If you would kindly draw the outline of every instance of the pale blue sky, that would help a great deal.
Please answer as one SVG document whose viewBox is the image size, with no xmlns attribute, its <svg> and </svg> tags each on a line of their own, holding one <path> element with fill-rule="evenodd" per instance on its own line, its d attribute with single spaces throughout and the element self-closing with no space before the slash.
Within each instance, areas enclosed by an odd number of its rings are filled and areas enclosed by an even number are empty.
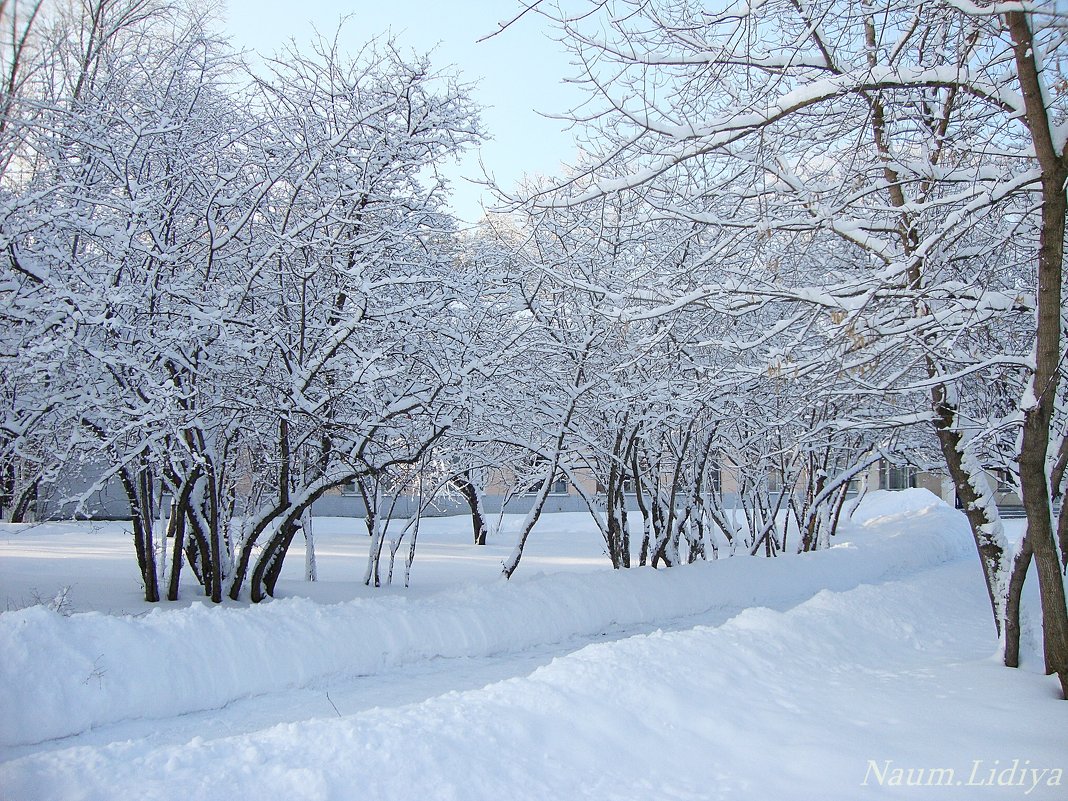
<svg viewBox="0 0 1068 801">
<path fill-rule="evenodd" d="M 547 36 L 552 32 L 539 16 L 530 13 L 502 34 L 480 43 L 476 40 L 497 29 L 499 22 L 512 18 L 520 7 L 510 0 L 280 0 L 225 0 L 225 28 L 236 46 L 271 54 L 292 37 L 299 43 L 310 38 L 313 26 L 326 35 L 333 32 L 342 16 L 349 15 L 342 41 L 350 41 L 354 51 L 365 41 L 388 30 L 397 36 L 400 43 L 420 51 L 435 50 L 431 57 L 435 66 L 456 65 L 466 80 L 479 80 L 474 99 L 483 106 L 483 127 L 494 138 L 483 146 L 480 154 L 471 154 L 457 167 L 453 181 L 454 212 L 470 223 L 481 217 L 482 188 L 468 184 L 462 176 L 481 177 L 478 156 L 503 187 L 510 190 L 523 174 L 557 175 L 560 163 L 573 160 L 575 149 L 564 122 L 540 117 L 538 112 L 561 113 L 581 98 L 576 88 L 561 83 L 571 72 L 565 52 Z"/>
</svg>

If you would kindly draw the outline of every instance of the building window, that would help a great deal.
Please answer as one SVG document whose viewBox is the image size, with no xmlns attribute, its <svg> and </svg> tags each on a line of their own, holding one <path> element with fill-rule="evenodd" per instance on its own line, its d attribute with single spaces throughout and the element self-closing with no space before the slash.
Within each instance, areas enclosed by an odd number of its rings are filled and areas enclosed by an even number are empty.
<svg viewBox="0 0 1068 801">
<path fill-rule="evenodd" d="M 549 494 L 560 495 L 564 495 L 568 494 L 568 481 L 566 477 L 558 473 L 554 475 L 549 488 Z M 544 478 L 543 476 L 529 484 L 525 490 L 525 494 L 535 494 L 540 492 Z M 544 470 L 547 465 L 544 461 L 540 460 L 531 467 L 533 472 Z"/>
<path fill-rule="evenodd" d="M 568 482 L 566 478 L 562 477 L 554 477 L 549 488 L 549 494 L 558 495 L 564 495 L 568 494 Z M 541 491 L 542 485 L 542 479 L 532 483 L 526 488 L 525 493 L 529 495 L 536 494 Z"/>
<path fill-rule="evenodd" d="M 892 465 L 884 461 L 880 465 L 880 487 L 887 490 L 900 490 L 916 487 L 916 471 L 915 467 Z"/>
<path fill-rule="evenodd" d="M 783 488 L 783 474 L 781 470 L 772 468 L 768 470 L 767 474 L 768 488 L 769 492 L 774 493 L 782 492 Z"/>
<path fill-rule="evenodd" d="M 401 486 L 400 482 L 392 476 L 383 474 L 378 478 L 378 484 L 381 494 L 387 495 L 392 493 Z M 360 495 L 360 488 L 358 480 L 354 479 L 341 485 L 340 490 L 342 495 Z M 370 491 L 374 485 L 372 480 L 368 479 L 365 486 Z"/>
<path fill-rule="evenodd" d="M 1015 486 L 1008 470 L 1002 469 L 997 469 L 993 471 L 996 479 L 996 492 L 1004 494 L 1015 492 Z"/>
</svg>

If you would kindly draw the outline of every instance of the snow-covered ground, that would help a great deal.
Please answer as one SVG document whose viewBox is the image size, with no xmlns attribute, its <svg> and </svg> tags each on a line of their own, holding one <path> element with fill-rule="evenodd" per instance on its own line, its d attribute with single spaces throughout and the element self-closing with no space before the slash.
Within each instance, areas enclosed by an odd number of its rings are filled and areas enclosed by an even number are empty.
<svg viewBox="0 0 1068 801">
<path fill-rule="evenodd" d="M 262 605 L 212 608 L 194 599 L 153 609 L 140 602 L 130 540 L 119 524 L 5 527 L 0 541 L 0 673 L 0 799 L 437 799 L 526 798 L 661 799 L 1068 798 L 1068 705 L 1056 700 L 1056 683 L 1042 674 L 1033 636 L 1026 643 L 1025 670 L 1000 668 L 979 570 L 963 517 L 923 491 L 873 493 L 828 552 L 774 560 L 738 558 L 664 571 L 610 571 L 593 527 L 580 515 L 551 515 L 535 530 L 521 569 L 509 584 L 498 579 L 500 561 L 513 544 L 507 530 L 485 548 L 468 545 L 469 525 L 463 518 L 425 521 L 409 589 L 368 590 L 360 582 L 366 545 L 359 521 L 316 520 L 320 582 L 302 582 L 303 554 L 296 548 L 287 560 L 280 598 Z M 60 612 L 29 603 L 50 599 L 69 585 Z"/>
</svg>

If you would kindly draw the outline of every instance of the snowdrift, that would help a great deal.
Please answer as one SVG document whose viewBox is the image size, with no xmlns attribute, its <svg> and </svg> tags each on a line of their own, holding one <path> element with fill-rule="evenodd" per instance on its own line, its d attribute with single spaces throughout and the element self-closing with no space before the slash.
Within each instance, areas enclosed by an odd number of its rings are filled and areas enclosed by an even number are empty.
<svg viewBox="0 0 1068 801">
<path fill-rule="evenodd" d="M 543 643 L 695 615 L 715 609 L 736 610 L 757 606 L 789 608 L 825 590 L 845 591 L 863 584 L 879 583 L 964 557 L 972 548 L 965 518 L 923 489 L 897 493 L 872 493 L 829 551 L 786 559 L 734 558 L 663 571 L 644 570 L 554 575 L 464 588 L 415 602 L 391 597 L 323 606 L 301 599 L 281 600 L 243 609 L 213 608 L 202 604 L 183 609 L 160 608 L 142 617 L 116 617 L 93 612 L 66 617 L 39 606 L 0 615 L 0 709 L 0 745 L 15 746 L 73 735 L 93 727 L 135 718 L 162 718 L 219 707 L 240 698 L 297 687 L 334 675 L 367 675 L 410 662 L 437 657 L 469 657 L 520 651 Z"/>
</svg>

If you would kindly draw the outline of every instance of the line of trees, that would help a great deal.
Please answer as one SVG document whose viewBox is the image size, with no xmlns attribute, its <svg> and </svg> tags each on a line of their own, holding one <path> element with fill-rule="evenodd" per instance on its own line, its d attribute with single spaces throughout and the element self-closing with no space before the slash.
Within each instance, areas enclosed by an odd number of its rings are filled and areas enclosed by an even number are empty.
<svg viewBox="0 0 1068 801">
<path fill-rule="evenodd" d="M 95 476 L 90 492 L 117 481 L 128 502 L 146 599 L 177 598 L 180 572 L 186 561 L 209 597 L 271 594 L 286 550 L 311 504 L 329 489 L 394 465 L 415 463 L 451 426 L 472 394 L 472 376 L 487 365 L 477 347 L 455 348 L 456 340 L 478 343 L 481 321 L 455 267 L 453 224 L 443 211 L 446 187 L 434 167 L 481 137 L 477 112 L 457 78 L 381 39 L 350 57 L 328 38 L 280 55 L 253 75 L 196 10 L 154 0 L 86 0 L 68 7 L 18 4 L 3 10 L 20 46 L 10 49 L 0 177 L 4 310 L 4 506 L 18 516 L 40 486 L 75 468 Z M 160 493 L 170 497 L 168 541 L 158 529 Z M 462 301 L 472 313 L 453 312 Z"/>
<path fill-rule="evenodd" d="M 645 305 L 645 318 L 678 319 L 678 310 L 749 318 L 745 355 L 731 354 L 732 363 L 765 364 L 801 392 L 810 382 L 854 403 L 828 410 L 830 418 L 874 428 L 910 422 L 928 425 L 971 524 L 998 632 L 1006 636 L 1006 662 L 1018 659 L 1020 587 L 1033 558 L 1041 589 L 1046 665 L 1068 695 L 1068 627 L 1062 575 L 1068 562 L 1068 514 L 1054 515 L 1068 461 L 1064 396 L 1064 240 L 1068 170 L 1068 82 L 1064 68 L 1068 20 L 1056 3 L 883 0 L 819 3 L 796 0 L 725 4 L 721 10 L 696 1 L 600 0 L 575 5 L 568 16 L 537 1 L 532 8 L 552 18 L 572 53 L 590 99 L 573 115 L 591 144 L 576 179 L 536 194 L 531 211 L 539 225 L 592 204 L 610 208 L 622 194 L 634 196 L 653 225 L 690 226 L 703 237 L 693 263 L 614 296 Z M 984 467 L 1007 470 L 1021 492 L 1029 523 L 1025 539 L 1014 554 L 1005 539 Z M 606 281 L 580 283 L 613 291 Z"/>
</svg>

